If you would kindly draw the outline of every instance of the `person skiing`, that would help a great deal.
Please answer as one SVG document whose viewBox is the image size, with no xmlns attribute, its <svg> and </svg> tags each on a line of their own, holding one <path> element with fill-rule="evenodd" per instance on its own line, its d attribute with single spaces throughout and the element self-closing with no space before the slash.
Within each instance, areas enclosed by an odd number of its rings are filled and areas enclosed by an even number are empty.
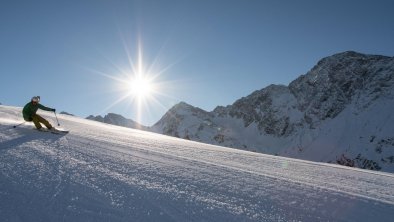
<svg viewBox="0 0 394 222">
<path fill-rule="evenodd" d="M 40 100 L 40 96 L 35 96 L 33 97 L 32 97 L 31 101 L 24 106 L 23 111 L 22 110 L 24 120 L 29 122 L 32 121 L 38 130 L 42 130 L 42 127 L 41 123 L 45 125 L 48 130 L 55 130 L 49 122 L 45 119 L 36 113 L 38 109 L 46 110 L 47 111 L 51 111 L 55 112 L 57 110 L 55 109 L 46 107 L 40 104 L 39 105 Z"/>
</svg>

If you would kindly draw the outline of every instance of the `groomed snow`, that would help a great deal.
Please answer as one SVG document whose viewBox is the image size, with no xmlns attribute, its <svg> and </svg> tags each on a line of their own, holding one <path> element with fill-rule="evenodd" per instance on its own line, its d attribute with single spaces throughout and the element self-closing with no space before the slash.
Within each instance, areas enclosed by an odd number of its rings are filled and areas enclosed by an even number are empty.
<svg viewBox="0 0 394 222">
<path fill-rule="evenodd" d="M 109 125 L 66 115 L 57 115 L 62 127 L 70 130 L 69 134 L 57 135 L 35 131 L 32 124 L 24 124 L 16 128 L 12 127 L 23 121 L 20 113 L 22 108 L 0 106 L 0 221 L 227 221 L 392 221 L 394 209 L 394 174 L 360 170 L 338 166 L 265 155 L 182 140 L 157 134 Z M 39 112 L 56 126 L 53 113 Z"/>
</svg>

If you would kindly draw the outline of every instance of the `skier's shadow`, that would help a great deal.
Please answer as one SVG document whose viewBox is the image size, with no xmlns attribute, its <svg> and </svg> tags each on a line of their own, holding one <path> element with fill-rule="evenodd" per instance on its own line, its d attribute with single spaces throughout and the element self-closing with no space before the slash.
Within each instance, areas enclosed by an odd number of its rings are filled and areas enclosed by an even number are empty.
<svg viewBox="0 0 394 222">
<path fill-rule="evenodd" d="M 49 143 L 53 143 L 66 135 L 64 134 L 56 134 L 56 135 L 49 132 L 38 132 L 32 131 L 32 129 L 21 128 L 13 129 L 5 129 L 2 127 L 1 131 L 6 130 L 10 132 L 9 135 L 11 135 L 12 139 L 4 141 L 5 142 L 0 142 L 0 151 L 3 150 L 15 148 L 27 143 L 35 141 L 39 143 L 43 142 L 47 144 L 49 141 Z M 30 145 L 26 145 L 27 148 Z"/>
</svg>

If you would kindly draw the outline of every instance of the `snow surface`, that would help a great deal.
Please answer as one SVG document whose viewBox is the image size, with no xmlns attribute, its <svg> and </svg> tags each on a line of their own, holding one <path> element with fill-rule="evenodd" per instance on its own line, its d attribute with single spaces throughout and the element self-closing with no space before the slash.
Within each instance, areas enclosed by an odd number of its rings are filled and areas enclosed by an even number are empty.
<svg viewBox="0 0 394 222">
<path fill-rule="evenodd" d="M 20 113 L 22 108 L 0 106 L 0 221 L 227 221 L 391 221 L 394 214 L 394 174 L 370 171 L 267 155 L 193 142 L 157 134 L 110 125 L 66 115 L 57 115 L 62 127 L 70 130 L 70 134 L 60 135 L 35 131 L 32 124 L 27 123 L 13 129 L 13 126 L 23 121 Z M 44 117 L 56 124 L 53 114 L 46 112 L 40 112 Z"/>
</svg>

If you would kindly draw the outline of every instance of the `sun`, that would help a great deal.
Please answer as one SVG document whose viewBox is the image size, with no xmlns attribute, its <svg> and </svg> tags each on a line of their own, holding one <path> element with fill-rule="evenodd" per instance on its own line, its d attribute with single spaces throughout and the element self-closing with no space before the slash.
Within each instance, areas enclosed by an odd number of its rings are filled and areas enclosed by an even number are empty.
<svg viewBox="0 0 394 222">
<path fill-rule="evenodd" d="M 162 98 L 169 98 L 174 99 L 173 96 L 168 95 L 166 91 L 174 89 L 174 81 L 164 80 L 162 75 L 179 62 L 179 61 L 169 64 L 162 64 L 158 56 L 152 59 L 151 63 L 144 63 L 142 45 L 141 41 L 139 40 L 135 50 L 130 50 L 125 40 L 124 42 L 125 50 L 127 57 L 125 57 L 128 61 L 128 66 L 124 67 L 119 65 L 107 58 L 108 60 L 115 68 L 111 73 L 104 72 L 92 69 L 88 70 L 114 81 L 110 92 L 116 92 L 119 96 L 101 112 L 104 112 L 120 104 L 124 104 L 127 110 L 133 115 L 132 119 L 141 123 L 143 118 L 149 118 L 154 113 L 155 113 L 158 107 L 162 110 L 166 110 L 168 109 L 161 101 Z M 130 54 L 133 51 L 137 53 L 134 55 Z"/>
<path fill-rule="evenodd" d="M 145 76 L 141 75 L 134 78 L 131 78 L 128 83 L 128 89 L 129 95 L 135 96 L 136 97 L 140 99 L 144 99 L 152 95 L 154 89 L 152 80 Z"/>
</svg>

